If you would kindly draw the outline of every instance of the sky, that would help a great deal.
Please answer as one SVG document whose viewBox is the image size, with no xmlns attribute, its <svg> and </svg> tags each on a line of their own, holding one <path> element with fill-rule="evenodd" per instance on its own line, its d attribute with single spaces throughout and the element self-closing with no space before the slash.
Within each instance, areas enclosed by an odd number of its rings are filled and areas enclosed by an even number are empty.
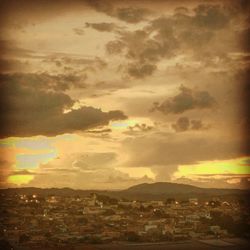
<svg viewBox="0 0 250 250">
<path fill-rule="evenodd" d="M 140 0 L 135 1 L 84 0 L 60 1 L 2 0 L 0 4 L 1 13 L 0 66 L 1 72 L 0 97 L 0 187 L 50 187 L 82 189 L 124 189 L 136 184 L 163 181 L 189 184 L 204 187 L 229 188 L 250 188 L 249 123 L 247 99 L 250 92 L 248 80 L 250 60 L 249 34 L 250 6 L 249 1 L 186 1 Z"/>
</svg>

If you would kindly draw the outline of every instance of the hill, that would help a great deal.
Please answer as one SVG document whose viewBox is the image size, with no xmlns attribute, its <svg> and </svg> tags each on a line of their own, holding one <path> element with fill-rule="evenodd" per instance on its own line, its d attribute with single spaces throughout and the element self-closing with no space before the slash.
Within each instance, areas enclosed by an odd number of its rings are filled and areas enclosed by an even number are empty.
<svg viewBox="0 0 250 250">
<path fill-rule="evenodd" d="M 205 189 L 194 186 L 185 184 L 181 184 L 165 182 L 158 182 L 154 183 L 150 183 L 152 184 L 147 183 L 139 184 L 131 187 L 126 190 L 126 192 L 135 193 L 142 193 L 159 194 L 163 194 L 170 193 L 168 194 L 183 193 L 197 192 L 201 192 Z"/>
<path fill-rule="evenodd" d="M 202 188 L 191 185 L 166 182 L 157 182 L 152 184 L 147 183 L 139 184 L 131 187 L 125 190 L 119 192 L 119 195 L 125 197 L 132 199 L 164 199 L 167 197 L 183 198 L 183 199 L 192 197 L 205 198 L 217 196 L 234 196 L 249 195 L 249 190 L 231 189 L 205 188 Z"/>
</svg>

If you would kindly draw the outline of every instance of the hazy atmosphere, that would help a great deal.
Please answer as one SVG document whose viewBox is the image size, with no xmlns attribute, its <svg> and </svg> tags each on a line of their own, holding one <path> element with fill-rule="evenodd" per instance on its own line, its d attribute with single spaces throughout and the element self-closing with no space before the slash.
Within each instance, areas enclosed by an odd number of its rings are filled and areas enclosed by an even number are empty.
<svg viewBox="0 0 250 250">
<path fill-rule="evenodd" d="M 130 1 L 80 0 L 42 1 L 2 0 L 0 4 L 2 24 L 0 46 L 1 55 L 0 116 L 1 123 L 0 136 L 0 187 L 68 187 L 76 189 L 123 189 L 139 183 L 172 182 L 196 185 L 200 187 L 239 188 L 249 188 L 250 179 L 249 134 L 249 123 L 246 100 L 249 95 L 249 86 L 247 79 L 250 64 L 249 17 L 250 10 L 248 1 Z"/>
</svg>

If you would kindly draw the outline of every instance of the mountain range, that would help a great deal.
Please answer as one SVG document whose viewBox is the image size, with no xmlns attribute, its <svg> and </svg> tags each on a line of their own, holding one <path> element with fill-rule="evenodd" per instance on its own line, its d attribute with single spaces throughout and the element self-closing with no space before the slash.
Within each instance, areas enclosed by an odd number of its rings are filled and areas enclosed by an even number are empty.
<svg viewBox="0 0 250 250">
<path fill-rule="evenodd" d="M 117 191 L 105 190 L 77 190 L 69 188 L 37 188 L 33 187 L 17 188 L 13 188 L 1 189 L 0 193 L 11 194 L 15 193 L 20 194 L 32 194 L 49 195 L 72 196 L 85 196 L 94 193 L 105 195 L 116 198 L 132 199 L 143 200 L 163 200 L 167 198 L 180 198 L 184 199 L 194 197 L 201 199 L 211 197 L 225 196 L 230 197 L 250 195 L 249 190 L 231 189 L 206 188 L 202 188 L 191 185 L 166 182 L 157 182 L 155 183 L 145 183 L 136 185 L 131 187 L 127 189 Z"/>
</svg>

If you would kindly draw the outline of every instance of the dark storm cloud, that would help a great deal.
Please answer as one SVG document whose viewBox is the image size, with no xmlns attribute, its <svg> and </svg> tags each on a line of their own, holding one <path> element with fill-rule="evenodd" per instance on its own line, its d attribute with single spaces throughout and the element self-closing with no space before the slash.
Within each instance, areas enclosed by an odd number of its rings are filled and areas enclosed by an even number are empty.
<svg viewBox="0 0 250 250">
<path fill-rule="evenodd" d="M 174 58 L 179 55 L 187 55 L 193 60 L 201 63 L 202 65 L 216 67 L 218 61 L 223 64 L 230 63 L 232 59 L 227 54 L 233 51 L 237 51 L 248 50 L 247 29 L 239 36 L 244 46 L 240 47 L 238 43 L 233 40 L 237 37 L 234 33 L 236 28 L 235 23 L 243 17 L 238 14 L 234 5 L 213 4 L 209 4 L 200 4 L 193 9 L 189 9 L 180 7 L 176 9 L 174 14 L 155 18 L 150 20 L 143 28 L 131 31 L 121 30 L 117 31 L 117 39 L 106 44 L 106 49 L 109 54 L 120 54 L 128 59 L 138 68 L 143 64 L 156 64 L 162 60 Z M 221 48 L 221 41 L 225 44 L 224 49 Z M 131 75 L 128 71 L 129 76 L 136 77 L 137 73 Z M 223 35 L 226 29 L 228 33 L 228 36 Z"/>
<path fill-rule="evenodd" d="M 184 86 L 181 86 L 179 89 L 180 93 L 173 97 L 169 98 L 160 104 L 155 102 L 153 110 L 156 110 L 161 112 L 165 114 L 180 114 L 185 112 L 186 111 L 196 109 L 211 109 L 216 103 L 215 99 L 206 91 L 200 91 L 191 89 Z"/>
<path fill-rule="evenodd" d="M 205 126 L 201 120 L 192 119 L 191 121 L 188 117 L 180 117 L 176 122 L 172 124 L 172 128 L 177 132 L 183 132 L 189 130 L 198 130 L 205 129 L 208 127 L 206 126 Z"/>
<path fill-rule="evenodd" d="M 130 62 L 125 68 L 128 75 L 135 78 L 143 78 L 151 75 L 157 69 L 156 63 L 162 59 L 167 56 L 171 57 L 177 45 L 177 42 L 169 37 L 168 40 L 158 41 L 158 38 L 154 39 L 150 38 L 150 32 L 146 30 L 142 29 L 141 30 L 131 31 L 118 31 L 118 39 L 110 42 L 106 44 L 106 49 L 109 54 L 118 54 L 122 53 Z"/>
<path fill-rule="evenodd" d="M 133 77 L 138 78 L 149 76 L 153 73 L 153 70 L 145 75 L 142 71 L 143 65 L 155 65 L 160 61 L 164 59 L 170 59 L 184 52 L 194 57 L 195 61 L 200 61 L 207 65 L 215 66 L 214 60 L 219 58 L 222 61 L 228 61 L 227 50 L 221 51 L 221 47 L 215 46 L 208 50 L 208 44 L 215 44 L 216 39 L 220 36 L 219 32 L 229 27 L 230 24 L 234 17 L 230 11 L 228 6 L 209 4 L 200 4 L 192 11 L 181 7 L 176 9 L 175 14 L 166 16 L 162 16 L 149 21 L 146 26 L 141 29 L 133 31 L 129 31 L 121 30 L 117 31 L 117 40 L 106 43 L 106 49 L 109 54 L 121 54 L 126 56 L 134 67 L 125 67 L 128 74 Z M 110 12 L 114 13 L 114 9 Z"/>
<path fill-rule="evenodd" d="M 173 35 L 173 28 L 170 24 L 166 29 L 165 25 L 164 31 L 160 31 L 166 33 L 167 37 L 163 37 L 156 34 L 152 39 L 151 34 L 157 30 L 155 29 L 149 29 L 147 28 L 134 31 L 119 31 L 118 33 L 119 39 L 108 43 L 106 46 L 107 51 L 113 53 L 112 46 L 116 53 L 123 52 L 123 48 L 125 48 L 126 52 L 125 54 L 127 58 L 139 64 L 142 63 L 149 62 L 147 63 L 157 62 L 166 57 L 170 58 L 174 55 L 174 51 L 178 48 L 178 42 Z"/>
<path fill-rule="evenodd" d="M 127 58 L 135 63 L 140 64 L 148 62 L 148 63 L 152 63 L 152 61 L 157 61 L 158 59 L 159 54 L 162 50 L 161 45 L 160 46 L 158 42 L 156 42 L 149 38 L 150 33 L 144 30 L 137 30 L 135 31 L 121 31 L 118 33 L 119 37 L 119 40 L 109 42 L 106 46 L 107 51 L 112 53 L 109 54 L 114 54 L 113 51 L 116 53 L 123 52 L 124 47 L 126 49 L 125 54 Z"/>
<path fill-rule="evenodd" d="M 126 119 L 126 116 L 121 111 L 117 110 L 107 112 L 103 112 L 99 109 L 85 106 L 75 110 L 71 109 L 76 101 L 72 99 L 67 95 L 61 92 L 57 92 L 49 91 L 39 87 L 40 82 L 36 79 L 33 81 L 27 83 L 18 77 L 10 75 L 1 75 L 1 80 L 0 91 L 1 95 L 0 106 L 0 119 L 2 122 L 0 137 L 21 136 L 26 136 L 45 135 L 52 136 L 65 133 L 72 133 L 89 129 L 102 125 L 107 125 L 112 120 Z M 64 110 L 70 110 L 66 114 Z"/>
</svg>

